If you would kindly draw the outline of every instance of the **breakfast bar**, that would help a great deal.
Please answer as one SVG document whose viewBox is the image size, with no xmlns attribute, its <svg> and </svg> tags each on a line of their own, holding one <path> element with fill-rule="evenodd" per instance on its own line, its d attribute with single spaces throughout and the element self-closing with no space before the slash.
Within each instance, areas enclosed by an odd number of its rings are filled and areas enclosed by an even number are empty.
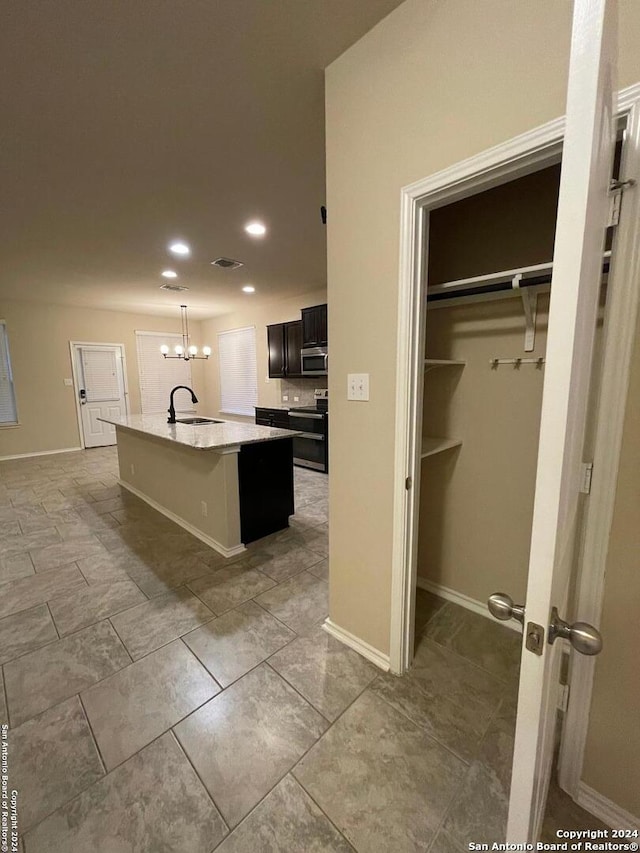
<svg viewBox="0 0 640 853">
<path fill-rule="evenodd" d="M 120 485 L 190 532 L 226 558 L 243 552 L 246 544 L 288 526 L 288 517 L 294 513 L 292 438 L 299 434 L 295 431 L 241 423 L 201 418 L 190 419 L 193 423 L 167 423 L 166 415 L 131 415 L 124 418 L 102 419 L 116 427 Z"/>
</svg>

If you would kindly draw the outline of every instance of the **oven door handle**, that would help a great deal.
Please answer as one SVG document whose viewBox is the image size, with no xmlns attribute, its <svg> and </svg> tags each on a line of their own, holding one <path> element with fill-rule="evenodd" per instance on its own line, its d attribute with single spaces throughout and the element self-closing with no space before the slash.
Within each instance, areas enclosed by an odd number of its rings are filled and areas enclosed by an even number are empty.
<svg viewBox="0 0 640 853">
<path fill-rule="evenodd" d="M 289 417 L 300 418 L 305 418 L 309 419 L 320 420 L 324 419 L 324 414 L 302 413 L 298 413 L 290 411 L 289 413 Z"/>
<path fill-rule="evenodd" d="M 325 441 L 325 436 L 320 434 L 304 432 L 297 436 L 297 438 L 301 438 L 314 440 L 319 441 Z"/>
</svg>

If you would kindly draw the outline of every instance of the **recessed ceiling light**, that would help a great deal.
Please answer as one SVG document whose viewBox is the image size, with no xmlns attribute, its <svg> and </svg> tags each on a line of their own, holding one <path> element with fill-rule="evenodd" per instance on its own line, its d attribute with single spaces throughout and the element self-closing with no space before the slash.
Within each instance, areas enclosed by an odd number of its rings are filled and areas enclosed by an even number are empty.
<svg viewBox="0 0 640 853">
<path fill-rule="evenodd" d="M 165 270 L 161 273 L 162 277 L 169 279 L 173 279 L 177 278 L 177 273 L 172 270 L 168 269 L 166 270 Z"/>
<path fill-rule="evenodd" d="M 255 291 L 255 287 L 251 285 L 247 285 L 242 287 L 242 291 L 246 293 L 254 293 Z"/>
<path fill-rule="evenodd" d="M 189 246 L 185 243 L 180 241 L 175 241 L 169 245 L 169 251 L 176 255 L 182 256 L 186 256 L 190 255 L 191 251 Z"/>
<path fill-rule="evenodd" d="M 263 223 L 256 221 L 248 223 L 245 227 L 245 231 L 249 234 L 253 236 L 263 236 L 266 232 L 267 229 Z"/>
</svg>

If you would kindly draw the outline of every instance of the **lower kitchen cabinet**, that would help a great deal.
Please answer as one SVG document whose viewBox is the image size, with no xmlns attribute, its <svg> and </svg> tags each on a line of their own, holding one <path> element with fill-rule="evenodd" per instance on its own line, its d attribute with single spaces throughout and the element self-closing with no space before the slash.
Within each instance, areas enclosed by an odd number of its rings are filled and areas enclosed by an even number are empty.
<svg viewBox="0 0 640 853">
<path fill-rule="evenodd" d="M 256 407 L 255 412 L 255 424 L 285 429 L 290 429 L 289 416 L 288 409 L 283 409 L 263 407 Z"/>
</svg>

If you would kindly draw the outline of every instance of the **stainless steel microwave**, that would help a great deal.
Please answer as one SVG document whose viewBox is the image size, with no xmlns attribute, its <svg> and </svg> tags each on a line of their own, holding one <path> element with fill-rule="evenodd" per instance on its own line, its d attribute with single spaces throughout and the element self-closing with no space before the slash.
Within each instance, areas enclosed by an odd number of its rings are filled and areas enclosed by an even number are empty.
<svg viewBox="0 0 640 853">
<path fill-rule="evenodd" d="M 328 350 L 325 345 L 324 347 L 311 347 L 301 349 L 301 356 L 302 374 L 309 376 L 328 375 Z"/>
</svg>

